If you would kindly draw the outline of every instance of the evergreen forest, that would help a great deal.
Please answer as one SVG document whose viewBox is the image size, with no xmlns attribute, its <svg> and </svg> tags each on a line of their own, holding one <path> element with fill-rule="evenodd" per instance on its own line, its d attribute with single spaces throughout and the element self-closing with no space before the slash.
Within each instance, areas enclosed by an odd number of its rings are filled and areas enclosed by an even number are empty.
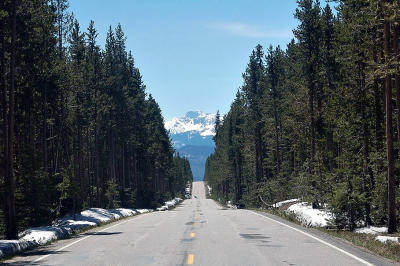
<svg viewBox="0 0 400 266">
<path fill-rule="evenodd" d="M 400 55 L 399 44 L 400 22 L 400 2 L 389 0 L 335 0 L 322 7 L 318 0 L 298 0 L 294 16 L 298 21 L 298 25 L 293 31 L 295 37 L 285 48 L 259 45 L 252 51 L 243 75 L 243 85 L 239 88 L 228 113 L 216 119 L 215 152 L 207 160 L 205 178 L 213 193 L 214 198 L 223 202 L 230 200 L 240 206 L 266 208 L 279 201 L 296 198 L 309 202 L 313 208 L 329 208 L 334 214 L 333 227 L 351 229 L 363 225 L 387 225 L 390 233 L 398 230 L 400 206 Z"/>
<path fill-rule="evenodd" d="M 141 207 L 154 208 L 173 197 L 184 195 L 186 185 L 193 180 L 189 162 L 175 153 L 165 127 L 160 108 L 153 96 L 147 93 L 139 70 L 135 65 L 132 53 L 125 48 L 126 37 L 120 25 L 108 29 L 105 47 L 98 45 L 98 33 L 93 20 L 87 29 L 82 29 L 79 23 L 68 10 L 68 0 L 0 0 L 0 129 L 0 238 L 16 239 L 18 233 L 28 227 L 46 225 L 58 217 L 68 214 L 73 214 L 90 207 L 114 208 L 121 207 L 134 208 Z"/>
</svg>

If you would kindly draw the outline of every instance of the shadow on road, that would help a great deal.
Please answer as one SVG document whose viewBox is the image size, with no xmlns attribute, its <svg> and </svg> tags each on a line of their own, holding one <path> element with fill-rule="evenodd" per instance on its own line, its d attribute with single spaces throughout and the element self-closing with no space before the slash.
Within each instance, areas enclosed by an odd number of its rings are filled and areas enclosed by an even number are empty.
<svg viewBox="0 0 400 266">
<path fill-rule="evenodd" d="M 67 252 L 69 251 L 60 251 L 44 250 L 46 249 L 40 250 L 41 249 L 37 250 L 28 251 L 17 256 L 22 257 L 27 259 L 16 262 L 12 262 L 6 263 L 8 262 L 0 263 L 0 265 L 11 265 L 15 266 L 24 265 L 38 265 L 41 263 L 39 262 L 33 262 L 33 261 L 29 259 L 29 257 L 38 256 L 53 255 L 62 254 Z"/>
<path fill-rule="evenodd" d="M 24 265 L 38 265 L 41 263 L 39 262 L 36 263 L 32 261 L 37 258 L 32 258 L 38 256 L 39 257 L 49 255 L 53 255 L 62 254 L 70 251 L 55 251 L 47 249 L 46 250 L 46 246 L 42 246 L 44 247 L 39 247 L 35 249 L 21 253 L 17 256 L 20 257 L 25 258 L 20 261 L 16 262 L 0 262 L 0 265 L 11 265 L 15 266 Z M 78 238 L 84 236 L 108 236 L 122 234 L 122 232 L 86 232 L 86 233 L 75 235 L 70 238 L 70 239 L 74 238 Z M 31 261 L 30 257 L 32 257 Z"/>
</svg>

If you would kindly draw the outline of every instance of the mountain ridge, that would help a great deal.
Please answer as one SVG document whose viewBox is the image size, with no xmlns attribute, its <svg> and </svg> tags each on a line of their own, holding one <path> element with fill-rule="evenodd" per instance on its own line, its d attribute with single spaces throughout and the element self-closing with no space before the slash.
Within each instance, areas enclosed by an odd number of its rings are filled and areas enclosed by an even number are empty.
<svg viewBox="0 0 400 266">
<path fill-rule="evenodd" d="M 188 111 L 184 117 L 175 117 L 170 120 L 165 122 L 165 126 L 169 133 L 174 147 L 177 152 L 188 159 L 190 163 L 194 178 L 198 180 L 202 180 L 204 176 L 204 168 L 207 157 L 214 151 L 215 143 L 214 145 L 213 137 L 215 133 L 214 127 L 216 114 L 201 112 L 203 111 Z"/>
</svg>

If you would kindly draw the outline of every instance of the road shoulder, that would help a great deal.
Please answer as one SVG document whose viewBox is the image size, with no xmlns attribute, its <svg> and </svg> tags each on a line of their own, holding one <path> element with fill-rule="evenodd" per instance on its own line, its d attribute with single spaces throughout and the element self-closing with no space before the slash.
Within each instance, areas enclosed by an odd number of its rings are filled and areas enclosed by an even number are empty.
<svg viewBox="0 0 400 266">
<path fill-rule="evenodd" d="M 296 230 L 301 231 L 325 242 L 352 255 L 368 262 L 374 265 L 400 265 L 400 264 L 396 262 L 383 257 L 376 254 L 365 248 L 357 246 L 348 241 L 344 239 L 333 236 L 314 228 L 305 227 L 289 221 L 281 217 L 268 213 L 259 211 L 251 210 L 245 210 L 259 216 L 263 216 L 263 217 L 285 225 L 288 227 L 288 230 Z"/>
</svg>

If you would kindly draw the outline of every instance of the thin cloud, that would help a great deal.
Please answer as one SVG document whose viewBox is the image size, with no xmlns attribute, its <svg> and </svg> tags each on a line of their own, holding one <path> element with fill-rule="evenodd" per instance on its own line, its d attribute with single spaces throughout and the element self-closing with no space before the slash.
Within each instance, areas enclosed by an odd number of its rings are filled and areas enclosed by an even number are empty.
<svg viewBox="0 0 400 266">
<path fill-rule="evenodd" d="M 222 22 L 214 22 L 207 25 L 208 28 L 225 32 L 232 35 L 237 36 L 256 38 L 288 38 L 293 36 L 291 30 L 275 30 L 262 27 L 248 24 L 235 22 L 231 23 Z"/>
</svg>

